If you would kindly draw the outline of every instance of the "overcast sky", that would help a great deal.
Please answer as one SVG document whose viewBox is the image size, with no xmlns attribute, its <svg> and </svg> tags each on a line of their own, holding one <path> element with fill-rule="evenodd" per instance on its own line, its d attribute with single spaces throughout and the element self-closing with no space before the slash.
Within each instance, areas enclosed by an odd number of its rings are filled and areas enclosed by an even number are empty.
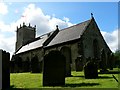
<svg viewBox="0 0 120 90">
<path fill-rule="evenodd" d="M 24 3 L 26 2 L 19 3 L 21 2 L 17 2 L 11 3 L 7 2 L 5 3 L 0 3 L 0 49 L 6 50 L 12 54 L 13 54 L 14 50 L 15 50 L 16 34 L 16 29 L 17 25 L 19 27 L 24 21 L 28 26 L 28 23 L 31 23 L 32 26 L 37 25 L 37 36 L 39 36 L 50 31 L 55 30 L 55 26 L 58 25 L 60 29 L 62 29 L 73 25 L 82 22 L 91 18 L 90 13 L 92 12 L 95 19 L 99 27 L 102 34 L 108 45 L 113 52 L 118 48 L 118 3 L 116 2 L 112 2 L 92 3 L 94 2 L 88 3 L 89 2 L 84 3 L 80 2 L 74 3 L 66 2 L 68 3 L 62 3 L 58 2 L 54 3 L 43 3 L 39 2 L 32 3 L 34 2 L 30 2 Z"/>
</svg>

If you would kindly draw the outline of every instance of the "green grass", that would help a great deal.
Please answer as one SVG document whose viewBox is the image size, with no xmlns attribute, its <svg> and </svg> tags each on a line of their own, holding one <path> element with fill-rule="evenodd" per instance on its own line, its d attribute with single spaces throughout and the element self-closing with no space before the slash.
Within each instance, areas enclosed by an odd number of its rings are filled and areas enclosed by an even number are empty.
<svg viewBox="0 0 120 90">
<path fill-rule="evenodd" d="M 15 87 L 16 88 L 38 88 L 42 86 L 42 74 L 38 74 L 26 73 L 12 73 L 14 74 L 10 74 L 10 85 Z"/>
<path fill-rule="evenodd" d="M 118 84 L 112 76 L 112 74 L 99 74 L 99 77 L 96 79 L 85 79 L 84 77 L 84 73 L 82 72 L 77 72 L 73 71 L 72 73 L 73 77 L 69 77 L 65 78 L 65 83 L 66 85 L 62 87 L 75 87 L 79 88 L 77 87 L 84 88 L 117 88 L 118 86 Z M 38 73 L 40 74 L 26 73 L 13 73 L 11 74 L 10 75 L 10 85 L 14 87 L 15 88 L 45 88 L 42 85 L 42 74 Z M 114 74 L 116 77 L 118 80 L 118 74 Z M 61 87 L 56 87 L 59 88 Z"/>
<path fill-rule="evenodd" d="M 112 76 L 111 74 L 99 74 L 99 75 L 98 79 L 85 79 L 84 76 L 83 72 L 72 72 L 73 76 L 76 76 L 74 77 L 70 77 L 66 78 L 66 84 L 68 84 L 68 86 L 77 87 L 75 86 L 80 87 L 86 87 L 89 88 L 87 87 L 92 88 L 117 88 L 118 86 L 118 84 Z M 117 78 L 118 80 L 118 75 L 116 74 L 114 74 Z"/>
</svg>

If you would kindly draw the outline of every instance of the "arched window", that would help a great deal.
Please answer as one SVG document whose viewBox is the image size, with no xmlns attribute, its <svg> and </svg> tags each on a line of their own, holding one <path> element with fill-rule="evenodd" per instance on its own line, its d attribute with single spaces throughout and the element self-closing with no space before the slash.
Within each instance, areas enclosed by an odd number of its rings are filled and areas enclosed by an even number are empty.
<svg viewBox="0 0 120 90">
<path fill-rule="evenodd" d="M 94 58 L 99 58 L 99 45 L 97 39 L 94 39 L 93 42 L 93 48 Z"/>
</svg>

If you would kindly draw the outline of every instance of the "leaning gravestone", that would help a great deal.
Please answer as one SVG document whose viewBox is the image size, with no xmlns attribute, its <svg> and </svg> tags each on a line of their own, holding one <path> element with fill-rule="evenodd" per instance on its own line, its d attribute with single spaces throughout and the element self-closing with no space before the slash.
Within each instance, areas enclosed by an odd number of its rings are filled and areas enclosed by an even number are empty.
<svg viewBox="0 0 120 90">
<path fill-rule="evenodd" d="M 65 85 L 65 67 L 66 63 L 65 62 L 65 57 L 60 53 L 62 52 L 56 51 L 52 51 L 44 57 L 44 61 L 43 76 L 43 86 L 54 86 Z"/>
<path fill-rule="evenodd" d="M 4 89 L 2 90 L 7 89 L 11 88 L 10 87 L 10 77 L 9 66 L 10 54 L 5 51 L 1 50 L 0 51 L 0 89 Z"/>
<path fill-rule="evenodd" d="M 94 79 L 98 77 L 98 72 L 97 65 L 91 60 L 89 60 L 84 67 L 84 74 L 86 79 Z"/>
</svg>

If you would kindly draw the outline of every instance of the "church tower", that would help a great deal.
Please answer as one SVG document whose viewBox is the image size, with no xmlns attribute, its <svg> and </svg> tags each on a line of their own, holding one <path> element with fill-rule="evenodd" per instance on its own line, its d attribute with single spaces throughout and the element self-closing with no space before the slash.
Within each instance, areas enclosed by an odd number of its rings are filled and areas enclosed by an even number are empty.
<svg viewBox="0 0 120 90">
<path fill-rule="evenodd" d="M 23 21 L 23 26 L 21 26 L 21 23 L 19 29 L 17 26 L 16 37 L 16 44 L 15 51 L 19 49 L 22 45 L 24 45 L 30 41 L 34 39 L 35 39 L 36 31 L 36 24 L 34 27 L 30 26 L 30 23 L 29 26 L 26 26 L 24 22 Z"/>
</svg>

